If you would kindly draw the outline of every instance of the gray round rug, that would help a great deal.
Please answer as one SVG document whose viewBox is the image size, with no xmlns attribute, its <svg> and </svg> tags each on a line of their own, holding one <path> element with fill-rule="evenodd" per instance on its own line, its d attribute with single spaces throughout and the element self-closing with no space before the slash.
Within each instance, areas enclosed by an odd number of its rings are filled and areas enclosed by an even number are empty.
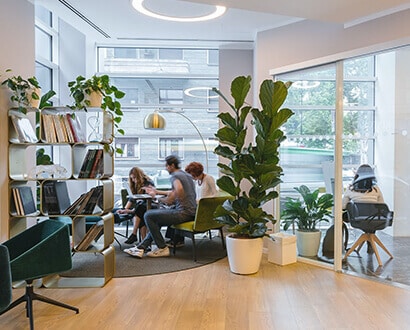
<svg viewBox="0 0 410 330">
<path fill-rule="evenodd" d="M 185 238 L 185 246 L 176 249 L 176 254 L 172 255 L 172 248 L 170 257 L 153 258 L 145 257 L 141 259 L 130 256 L 121 250 L 118 243 L 114 240 L 114 246 L 116 251 L 115 258 L 116 267 L 114 277 L 127 277 L 142 276 L 172 272 L 193 268 L 214 262 L 222 258 L 226 257 L 226 250 L 223 249 L 220 237 L 215 237 L 211 240 L 208 238 L 196 239 L 197 262 L 193 261 L 192 240 Z M 71 270 L 60 275 L 67 277 L 103 277 L 103 256 L 98 253 L 75 253 L 73 257 L 73 266 Z M 120 241 L 123 249 L 132 247 L 122 242 L 126 239 L 121 238 Z"/>
</svg>

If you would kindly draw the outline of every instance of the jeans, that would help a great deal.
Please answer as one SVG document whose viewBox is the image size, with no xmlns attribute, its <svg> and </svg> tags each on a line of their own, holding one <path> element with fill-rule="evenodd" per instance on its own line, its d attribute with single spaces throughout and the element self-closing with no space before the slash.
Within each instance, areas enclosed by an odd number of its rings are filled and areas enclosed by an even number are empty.
<svg viewBox="0 0 410 330">
<path fill-rule="evenodd" d="M 161 226 L 168 226 L 194 220 L 195 215 L 188 215 L 183 213 L 179 210 L 173 209 L 151 209 L 146 212 L 144 216 L 144 220 L 149 232 L 145 238 L 138 246 L 138 248 L 146 250 L 151 244 L 154 241 L 158 248 L 162 249 L 166 247 L 166 244 L 163 236 L 161 233 Z"/>
</svg>

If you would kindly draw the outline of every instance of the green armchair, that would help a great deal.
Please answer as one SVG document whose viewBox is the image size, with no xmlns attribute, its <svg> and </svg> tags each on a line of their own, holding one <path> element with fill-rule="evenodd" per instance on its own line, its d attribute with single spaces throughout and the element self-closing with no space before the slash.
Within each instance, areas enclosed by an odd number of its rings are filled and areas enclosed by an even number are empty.
<svg viewBox="0 0 410 330">
<path fill-rule="evenodd" d="M 0 275 L 0 312 L 1 312 L 8 308 L 12 300 L 12 290 L 11 273 L 9 255 L 7 247 L 3 245 L 0 245 L 0 270 L 1 268 Z"/>
<path fill-rule="evenodd" d="M 222 205 L 227 199 L 233 198 L 229 196 L 218 196 L 216 197 L 210 197 L 202 198 L 199 200 L 194 221 L 191 221 L 178 224 L 175 224 L 171 226 L 175 231 L 175 237 L 177 235 L 189 238 L 192 240 L 193 253 L 193 259 L 196 263 L 197 259 L 196 252 L 196 246 L 195 235 L 199 233 L 204 233 L 209 232 L 210 239 L 212 239 L 211 230 L 215 229 L 219 230 L 223 249 L 225 249 L 225 243 L 223 233 L 223 229 L 224 225 L 215 221 L 213 215 L 218 205 Z M 173 253 L 175 256 L 176 250 L 176 242 L 174 242 L 173 247 Z"/>
<path fill-rule="evenodd" d="M 12 281 L 26 281 L 26 287 L 25 294 L 13 302 L 4 310 L 0 312 L 0 315 L 15 307 L 21 303 L 26 302 L 27 316 L 30 322 L 30 329 L 34 328 L 32 300 L 38 300 L 72 310 L 79 314 L 79 309 L 75 307 L 59 302 L 35 293 L 33 289 L 32 281 L 46 276 L 62 272 L 71 269 L 72 265 L 69 229 L 67 225 L 57 220 L 50 220 L 50 219 L 38 223 L 10 239 L 2 244 L 7 247 L 9 253 Z"/>
</svg>

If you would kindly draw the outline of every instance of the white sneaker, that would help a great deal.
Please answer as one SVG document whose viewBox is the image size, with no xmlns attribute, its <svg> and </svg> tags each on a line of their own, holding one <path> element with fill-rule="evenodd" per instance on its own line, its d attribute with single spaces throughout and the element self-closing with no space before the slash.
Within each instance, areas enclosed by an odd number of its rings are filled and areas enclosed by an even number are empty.
<svg viewBox="0 0 410 330">
<path fill-rule="evenodd" d="M 152 251 L 147 253 L 147 256 L 150 257 L 165 257 L 170 256 L 170 251 L 167 245 L 165 248 L 160 249 L 158 248 Z"/>
<path fill-rule="evenodd" d="M 127 249 L 124 249 L 124 252 L 134 257 L 141 258 L 142 258 L 144 254 L 144 250 L 142 249 L 138 249 L 135 245 L 135 247 Z"/>
</svg>

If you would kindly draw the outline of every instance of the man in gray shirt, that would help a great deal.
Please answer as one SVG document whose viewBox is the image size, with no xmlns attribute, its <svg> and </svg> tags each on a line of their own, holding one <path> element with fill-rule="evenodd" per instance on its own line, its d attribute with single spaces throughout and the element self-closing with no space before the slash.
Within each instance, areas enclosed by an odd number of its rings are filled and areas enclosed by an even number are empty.
<svg viewBox="0 0 410 330">
<path fill-rule="evenodd" d="M 162 208 L 149 210 L 144 214 L 144 219 L 149 232 L 143 241 L 134 248 L 126 249 L 123 251 L 135 257 L 142 258 L 146 250 L 150 247 L 153 241 L 158 248 L 146 254 L 150 257 L 160 257 L 169 256 L 170 252 L 161 233 L 161 227 L 194 220 L 196 209 L 196 195 L 194 182 L 192 176 L 180 169 L 180 161 L 178 157 L 172 155 L 166 157 L 166 169 L 171 175 L 172 190 L 166 191 L 161 191 L 157 190 L 153 187 L 146 188 L 146 192 L 154 197 L 157 195 L 164 195 L 167 197 L 163 200 L 168 204 L 174 204 L 175 208 Z"/>
</svg>

